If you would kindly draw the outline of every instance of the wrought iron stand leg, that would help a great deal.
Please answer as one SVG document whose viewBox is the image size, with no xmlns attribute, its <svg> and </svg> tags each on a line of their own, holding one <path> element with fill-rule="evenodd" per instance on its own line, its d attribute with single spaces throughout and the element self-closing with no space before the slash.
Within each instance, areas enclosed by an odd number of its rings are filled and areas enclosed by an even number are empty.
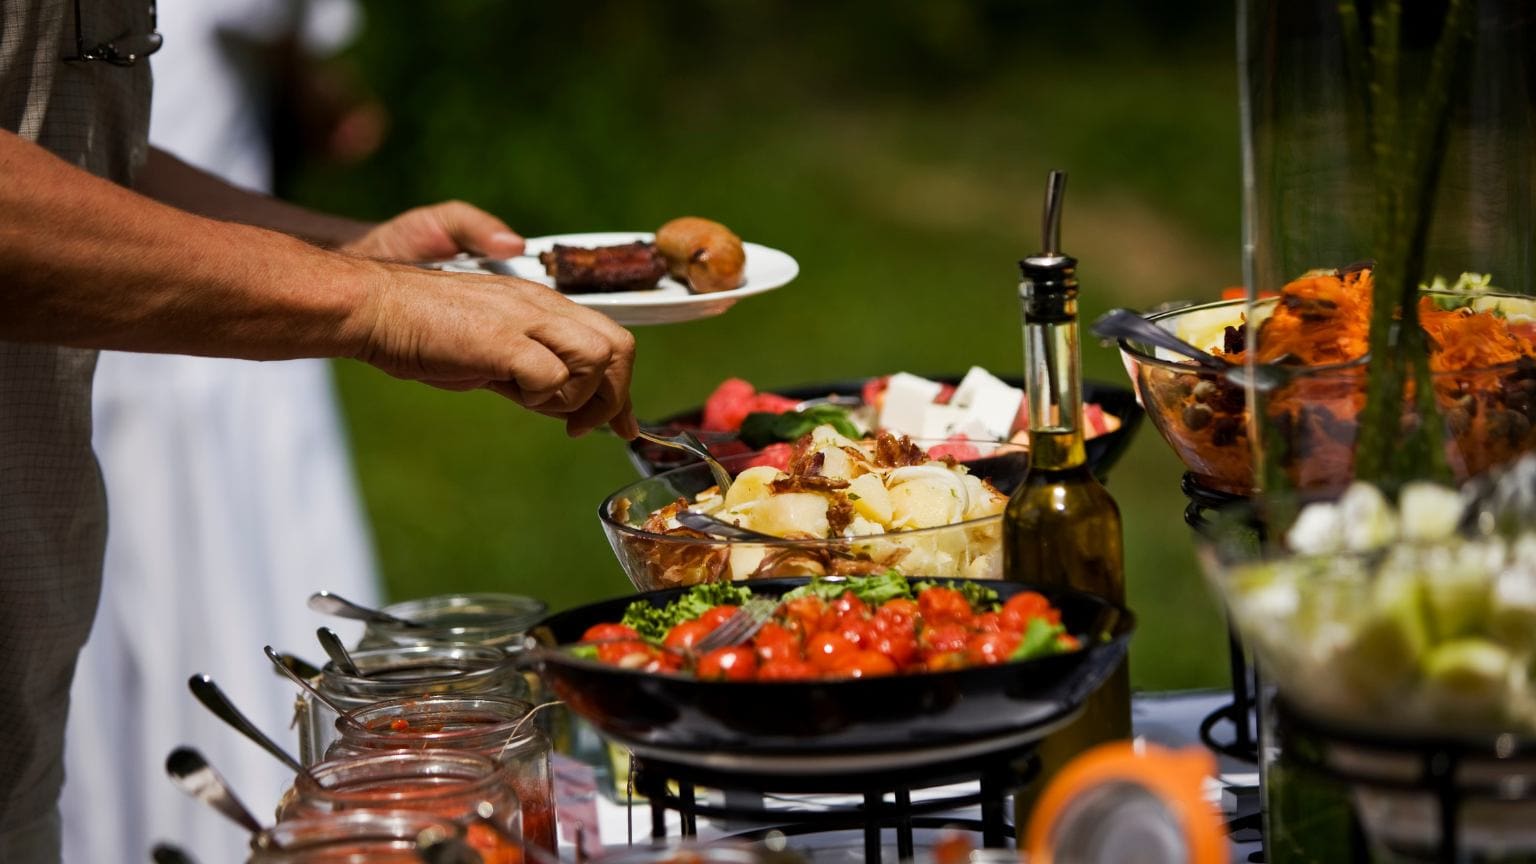
<svg viewBox="0 0 1536 864">
<path fill-rule="evenodd" d="M 1005 805 L 1008 780 L 1007 775 L 994 771 L 984 771 L 980 778 L 980 804 L 983 846 L 987 848 L 1005 848 Z"/>
<path fill-rule="evenodd" d="M 864 799 L 866 818 L 864 829 L 864 840 L 865 850 L 864 861 L 868 864 L 880 864 L 882 854 L 881 833 L 882 835 L 881 816 L 883 808 L 883 793 L 866 793 Z"/>
<path fill-rule="evenodd" d="M 1249 687 L 1249 673 L 1242 646 L 1233 630 L 1229 629 L 1229 662 L 1233 691 L 1232 720 L 1234 727 L 1234 749 L 1240 748 L 1242 752 L 1257 754 L 1257 748 L 1250 722 L 1254 715 L 1254 699 Z"/>
<path fill-rule="evenodd" d="M 898 857 L 899 861 L 910 861 L 914 854 L 913 825 L 910 792 L 905 789 L 900 789 L 895 792 L 895 805 L 897 813 L 897 821 L 896 828 Z"/>
<path fill-rule="evenodd" d="M 666 839 L 666 826 L 664 797 L 667 791 L 665 778 L 653 778 L 643 762 L 632 756 L 632 777 L 635 791 L 648 800 L 651 817 L 651 836 L 653 840 Z"/>
<path fill-rule="evenodd" d="M 681 833 L 684 837 L 693 838 L 697 837 L 697 824 L 695 808 L 695 786 L 691 783 L 679 782 L 680 798 Z"/>
<path fill-rule="evenodd" d="M 1437 860 L 1446 864 L 1456 864 L 1459 841 L 1459 814 L 1456 769 L 1458 760 L 1454 754 L 1442 751 L 1428 755 L 1424 771 L 1434 784 L 1440 824 L 1439 851 Z"/>
</svg>

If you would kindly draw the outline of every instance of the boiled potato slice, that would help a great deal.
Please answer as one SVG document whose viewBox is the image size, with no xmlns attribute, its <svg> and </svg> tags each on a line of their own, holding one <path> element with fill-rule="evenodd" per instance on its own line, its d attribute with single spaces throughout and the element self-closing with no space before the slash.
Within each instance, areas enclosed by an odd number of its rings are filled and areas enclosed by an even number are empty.
<svg viewBox="0 0 1536 864">
<path fill-rule="evenodd" d="M 769 546 L 753 544 L 732 543 L 730 547 L 729 568 L 730 578 L 734 580 L 743 580 L 749 578 L 762 562 L 768 551 Z"/>
<path fill-rule="evenodd" d="M 869 520 L 887 526 L 892 520 L 892 501 L 889 493 L 877 474 L 864 474 L 852 480 L 846 492 L 857 513 Z"/>
<path fill-rule="evenodd" d="M 857 474 L 861 472 L 862 468 L 856 465 L 846 450 L 840 447 L 828 447 L 819 451 L 823 461 L 820 472 L 821 476 L 843 480 L 851 480 Z"/>
<path fill-rule="evenodd" d="M 902 528 L 921 528 L 942 526 L 962 521 L 967 508 L 969 495 L 959 475 L 942 465 L 921 465 L 894 469 L 887 477 L 887 486 L 892 506 L 891 525 Z"/>
<path fill-rule="evenodd" d="M 771 494 L 770 485 L 773 481 L 787 475 L 772 466 L 756 466 L 747 469 L 738 474 L 725 497 L 725 507 L 733 508 L 748 502 L 766 498 Z"/>
<path fill-rule="evenodd" d="M 839 448 L 857 446 L 855 442 L 840 433 L 831 424 L 822 424 L 811 431 L 811 445 L 813 449 Z"/>
<path fill-rule="evenodd" d="M 746 515 L 746 526 L 759 531 L 781 537 L 802 536 L 825 538 L 831 533 L 827 512 L 829 503 L 826 498 L 815 493 L 803 492 L 792 492 L 771 496 L 740 508 Z"/>
</svg>

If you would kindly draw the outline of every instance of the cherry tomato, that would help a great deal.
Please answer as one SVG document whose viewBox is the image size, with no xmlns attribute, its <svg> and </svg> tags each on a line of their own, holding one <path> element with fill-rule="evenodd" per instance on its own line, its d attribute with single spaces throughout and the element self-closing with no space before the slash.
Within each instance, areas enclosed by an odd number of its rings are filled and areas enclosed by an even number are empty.
<svg viewBox="0 0 1536 864">
<path fill-rule="evenodd" d="M 658 652 L 647 642 L 637 641 L 608 641 L 597 644 L 597 658 L 602 662 L 627 668 L 639 668 L 653 659 Z"/>
<path fill-rule="evenodd" d="M 930 625 L 939 625 L 949 623 L 965 623 L 971 620 L 974 614 L 969 602 L 959 591 L 950 588 L 935 586 L 922 591 L 919 595 L 918 601 L 920 612 L 924 621 Z"/>
<path fill-rule="evenodd" d="M 986 612 L 975 616 L 971 625 L 974 630 L 990 633 L 999 633 L 1007 629 L 1015 629 L 1005 627 L 1001 619 L 1000 613 L 994 612 Z"/>
<path fill-rule="evenodd" d="M 694 620 L 705 623 L 710 631 L 731 617 L 739 610 L 738 606 L 727 604 L 721 604 L 710 609 Z"/>
<path fill-rule="evenodd" d="M 881 676 L 897 674 L 897 666 L 892 659 L 881 653 L 874 651 L 857 650 L 844 655 L 836 661 L 829 671 L 830 675 L 856 678 Z"/>
<path fill-rule="evenodd" d="M 876 612 L 876 616 L 903 616 L 908 619 L 915 618 L 920 612 L 920 607 L 916 601 L 905 598 L 894 598 L 882 604 Z"/>
<path fill-rule="evenodd" d="M 587 642 L 615 641 L 626 640 L 639 640 L 639 634 L 631 628 L 621 624 L 609 622 L 596 624 L 586 630 L 580 641 Z"/>
<path fill-rule="evenodd" d="M 925 656 L 955 652 L 963 652 L 971 634 L 965 627 L 957 624 L 947 624 L 923 629 L 919 642 Z"/>
<path fill-rule="evenodd" d="M 664 639 L 663 643 L 665 647 L 676 650 L 689 650 L 699 641 L 709 634 L 715 628 L 701 619 L 695 619 L 681 622 L 669 630 Z"/>
<path fill-rule="evenodd" d="M 756 677 L 758 669 L 756 654 L 752 648 L 745 646 L 734 646 L 717 649 L 706 654 L 699 660 L 696 670 L 697 677 L 704 680 L 750 681 Z"/>
<path fill-rule="evenodd" d="M 807 661 L 822 669 L 830 669 L 841 656 L 858 650 L 852 643 L 840 634 L 828 632 L 821 632 L 813 635 L 806 642 L 805 651 Z"/>
<path fill-rule="evenodd" d="M 929 671 L 950 671 L 965 668 L 967 664 L 965 654 L 958 652 L 947 652 L 943 653 L 937 653 L 927 657 L 923 666 Z"/>
<path fill-rule="evenodd" d="M 1003 605 L 1000 617 L 1007 628 L 1021 631 L 1027 628 L 1030 621 L 1036 618 L 1044 618 L 1049 623 L 1059 623 L 1060 614 L 1043 595 L 1033 591 L 1017 594 L 1007 600 Z"/>
<path fill-rule="evenodd" d="M 753 639 L 759 660 L 764 664 L 782 660 L 803 660 L 800 638 L 782 625 L 774 622 L 768 622 L 762 627 Z"/>
<path fill-rule="evenodd" d="M 982 632 L 975 635 L 967 642 L 965 656 L 970 665 L 995 665 L 1007 662 L 1009 656 L 1018 645 L 1021 637 L 1015 633 Z"/>
<path fill-rule="evenodd" d="M 806 661 L 795 659 L 775 659 L 761 664 L 758 669 L 757 680 L 762 681 L 793 681 L 817 679 L 821 676 L 821 672 L 814 666 Z"/>
<path fill-rule="evenodd" d="M 664 672 L 678 672 L 682 670 L 685 661 L 681 654 L 665 651 L 656 651 L 654 648 L 650 659 L 638 667 L 643 671 L 651 673 Z"/>
<path fill-rule="evenodd" d="M 799 630 L 807 636 L 822 629 L 821 622 L 827 611 L 826 605 L 820 598 L 808 596 L 795 599 L 785 604 L 783 608 L 783 617 L 788 627 Z"/>
<path fill-rule="evenodd" d="M 831 632 L 835 632 L 841 635 L 856 647 L 863 647 L 875 637 L 876 633 L 871 622 L 856 612 L 851 612 L 843 615 L 839 618 L 835 627 Z"/>
<path fill-rule="evenodd" d="M 900 668 L 905 668 L 914 662 L 919 656 L 918 646 L 915 637 L 909 634 L 884 634 L 878 635 L 870 642 L 862 646 L 889 657 Z"/>
<path fill-rule="evenodd" d="M 861 599 L 851 591 L 845 591 L 842 596 L 830 603 L 832 609 L 840 617 L 845 617 L 851 613 L 855 613 L 862 617 L 867 617 L 870 613 L 869 606 Z"/>
</svg>

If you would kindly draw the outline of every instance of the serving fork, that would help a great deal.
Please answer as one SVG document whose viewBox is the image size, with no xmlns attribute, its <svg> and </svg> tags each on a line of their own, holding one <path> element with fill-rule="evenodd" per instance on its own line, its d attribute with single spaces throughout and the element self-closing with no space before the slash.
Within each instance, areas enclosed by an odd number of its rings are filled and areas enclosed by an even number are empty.
<svg viewBox="0 0 1536 864">
<path fill-rule="evenodd" d="M 693 651 L 701 655 L 713 650 L 742 644 L 753 636 L 769 621 L 780 602 L 778 598 L 755 596 L 746 601 L 738 610 L 693 646 Z"/>
</svg>

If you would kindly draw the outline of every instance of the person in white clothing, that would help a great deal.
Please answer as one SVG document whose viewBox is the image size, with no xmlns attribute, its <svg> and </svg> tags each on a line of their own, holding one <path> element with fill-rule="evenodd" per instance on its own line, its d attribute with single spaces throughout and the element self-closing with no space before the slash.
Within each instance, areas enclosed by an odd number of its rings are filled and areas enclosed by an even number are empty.
<svg viewBox="0 0 1536 864">
<path fill-rule="evenodd" d="M 144 860 L 152 843 L 168 839 L 212 861 L 244 860 L 245 833 L 176 790 L 164 775 L 163 759 L 183 742 L 199 748 L 258 812 L 276 800 L 292 772 L 209 714 L 184 687 L 189 675 L 207 672 L 271 736 L 298 749 L 291 731 L 292 685 L 272 675 L 262 644 L 315 656 L 315 628 L 326 624 L 352 637 L 357 631 L 307 610 L 305 598 L 320 587 L 369 604 L 380 598 L 327 360 L 258 361 L 102 351 L 94 380 L 94 442 L 108 491 L 109 529 L 100 609 L 73 683 L 66 746 L 63 853 L 65 864 Z M 154 57 L 156 88 L 149 131 L 152 144 L 241 187 L 269 193 L 272 183 L 271 95 L 280 71 L 271 67 L 271 57 L 320 59 L 340 49 L 357 31 L 358 12 L 352 0 L 162 0 L 157 12 L 166 47 Z"/>
</svg>

